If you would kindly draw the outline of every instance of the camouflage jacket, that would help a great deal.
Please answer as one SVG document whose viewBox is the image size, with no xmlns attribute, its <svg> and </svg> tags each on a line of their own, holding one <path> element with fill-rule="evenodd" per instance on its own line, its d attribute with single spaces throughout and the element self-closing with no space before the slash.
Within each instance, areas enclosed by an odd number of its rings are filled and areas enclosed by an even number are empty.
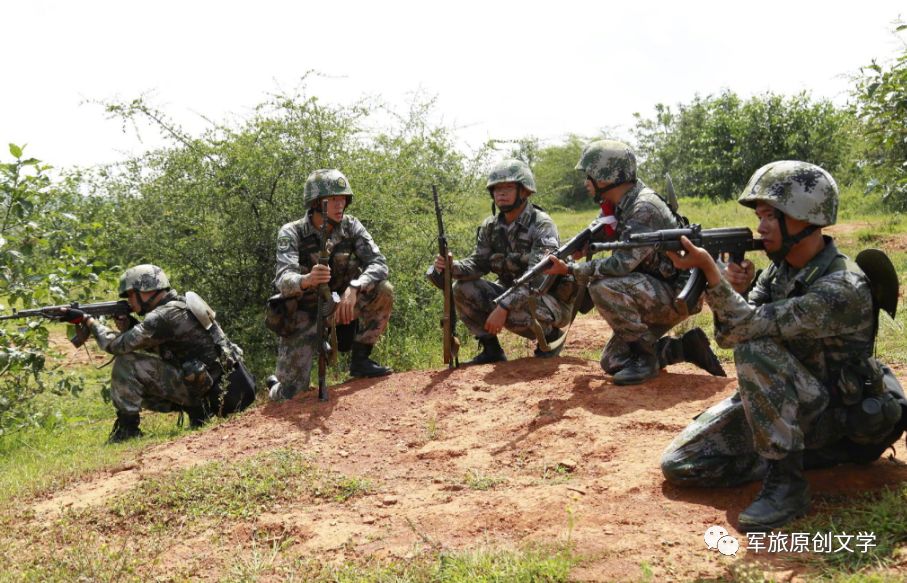
<svg viewBox="0 0 907 583">
<path fill-rule="evenodd" d="M 872 353 L 874 317 L 870 287 L 864 275 L 839 252 L 830 237 L 826 237 L 826 247 L 801 269 L 796 269 L 785 262 L 771 266 L 763 272 L 745 300 L 724 280 L 716 287 L 707 291 L 707 298 L 715 317 L 716 340 L 721 347 L 730 348 L 744 341 L 765 337 L 776 337 L 818 379 L 827 385 L 836 380 L 845 362 L 856 357 L 868 356 Z"/>
<path fill-rule="evenodd" d="M 615 236 L 618 240 L 623 237 L 625 232 L 642 233 L 665 229 L 672 229 L 680 226 L 674 214 L 663 200 L 639 179 L 636 186 L 624 194 L 615 209 L 615 216 L 617 220 Z M 633 272 L 640 272 L 664 280 L 674 279 L 679 272 L 663 252 L 657 252 L 650 246 L 631 249 L 614 251 L 612 255 L 606 258 L 592 260 L 575 266 L 575 273 L 594 279 L 624 276 Z"/>
<path fill-rule="evenodd" d="M 453 264 L 452 277 L 458 280 L 476 280 L 491 272 L 496 274 L 501 285 L 507 288 L 529 268 L 560 247 L 557 228 L 547 213 L 528 202 L 520 214 L 510 225 L 506 224 L 503 212 L 486 218 L 477 230 L 475 249 L 470 256 Z M 517 290 L 502 302 L 501 306 L 507 309 L 519 309 L 528 297 L 528 289 Z M 545 276 L 540 276 L 529 284 L 537 288 Z"/>
<path fill-rule="evenodd" d="M 100 348 L 113 355 L 129 353 L 141 350 L 157 353 L 163 360 L 177 366 L 191 360 L 201 360 L 212 374 L 221 369 L 218 363 L 219 350 L 210 332 L 201 325 L 185 304 L 185 298 L 171 289 L 153 310 L 147 314 L 143 321 L 125 332 L 119 333 L 99 323 L 96 319 L 92 319 L 91 330 Z"/>
<path fill-rule="evenodd" d="M 339 227 L 335 227 L 330 234 L 327 249 L 330 254 L 329 264 L 332 273 L 329 285 L 332 291 L 342 292 L 351 284 L 358 285 L 362 291 L 369 291 L 378 283 L 388 278 L 388 268 L 386 260 L 364 226 L 354 216 L 344 215 Z M 321 238 L 319 229 L 315 228 L 309 218 L 310 213 L 302 219 L 283 225 L 278 232 L 276 277 L 273 284 L 283 297 L 303 296 L 303 304 L 308 300 L 314 305 L 317 299 L 315 289 L 300 290 L 300 285 L 303 275 L 308 274 L 318 262 Z"/>
</svg>

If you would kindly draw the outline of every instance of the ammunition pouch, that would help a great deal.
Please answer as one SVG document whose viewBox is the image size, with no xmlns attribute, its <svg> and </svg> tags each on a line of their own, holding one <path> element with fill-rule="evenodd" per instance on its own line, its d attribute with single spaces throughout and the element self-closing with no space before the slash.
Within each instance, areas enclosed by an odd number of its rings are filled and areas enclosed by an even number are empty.
<svg viewBox="0 0 907 583">
<path fill-rule="evenodd" d="M 296 320 L 300 302 L 298 297 L 291 297 L 287 298 L 279 295 L 276 295 L 269 298 L 266 303 L 265 326 L 270 330 L 279 336 L 284 337 L 290 336 L 296 329 Z"/>
<path fill-rule="evenodd" d="M 838 389 L 841 402 L 846 408 L 846 433 L 848 438 L 858 444 L 871 444 L 880 442 L 900 425 L 905 412 L 902 409 L 907 407 L 902 388 L 891 370 L 872 357 L 852 361 L 842 371 L 839 378 Z"/>
<path fill-rule="evenodd" d="M 315 293 L 307 293 L 301 296 L 285 297 L 278 295 L 271 296 L 267 301 L 265 315 L 265 326 L 280 337 L 288 337 L 300 329 L 300 320 L 313 321 L 317 316 L 317 298 Z M 336 293 L 332 293 L 332 300 L 326 303 L 324 309 L 326 317 L 332 316 L 340 297 Z"/>
<path fill-rule="evenodd" d="M 200 396 L 208 393 L 214 384 L 214 380 L 203 362 L 197 359 L 193 359 L 182 363 L 181 366 L 182 377 L 184 382 L 195 390 L 196 394 Z"/>
<path fill-rule="evenodd" d="M 569 305 L 577 298 L 580 287 L 573 276 L 569 275 L 560 275 L 551 287 L 549 293 L 560 303 Z"/>
</svg>

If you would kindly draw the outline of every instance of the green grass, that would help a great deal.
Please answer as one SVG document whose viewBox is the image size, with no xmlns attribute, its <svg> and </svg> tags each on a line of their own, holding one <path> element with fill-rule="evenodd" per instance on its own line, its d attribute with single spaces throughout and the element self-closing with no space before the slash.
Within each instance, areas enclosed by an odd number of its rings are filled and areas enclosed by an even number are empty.
<svg viewBox="0 0 907 583">
<path fill-rule="evenodd" d="M 480 469 L 473 468 L 468 471 L 464 477 L 464 482 L 469 489 L 483 491 L 493 489 L 498 485 L 506 482 L 506 479 L 485 474 Z"/>
<path fill-rule="evenodd" d="M 820 511 L 815 514 L 790 525 L 786 530 L 792 532 L 827 533 L 856 535 L 860 533 L 874 533 L 874 547 L 867 547 L 867 552 L 860 552 L 856 547 L 855 538 L 850 546 L 855 552 L 812 553 L 800 559 L 794 554 L 794 560 L 808 563 L 826 573 L 853 572 L 863 568 L 890 565 L 894 559 L 895 552 L 907 542 L 907 485 L 901 485 L 879 491 L 855 496 L 851 495 L 837 498 L 818 498 L 815 502 Z"/>
<path fill-rule="evenodd" d="M 309 557 L 290 559 L 280 552 L 280 544 L 273 544 L 248 557 L 240 558 L 230 569 L 231 575 L 222 581 L 254 581 L 272 578 L 283 581 L 309 581 L 315 583 L 451 583 L 502 582 L 527 583 L 568 581 L 570 569 L 579 561 L 567 546 L 530 547 L 516 550 L 483 548 L 460 551 L 432 551 L 404 560 L 370 560 L 332 564 Z"/>
<path fill-rule="evenodd" d="M 316 469 L 304 454 L 290 449 L 278 449 L 254 456 L 236 463 L 213 462 L 171 474 L 145 479 L 133 490 L 119 496 L 113 500 L 110 506 L 113 513 L 122 518 L 134 518 L 164 524 L 181 516 L 220 518 L 251 518 L 277 503 L 295 500 L 306 495 L 341 502 L 372 491 L 372 486 L 367 480 L 342 476 Z"/>
</svg>

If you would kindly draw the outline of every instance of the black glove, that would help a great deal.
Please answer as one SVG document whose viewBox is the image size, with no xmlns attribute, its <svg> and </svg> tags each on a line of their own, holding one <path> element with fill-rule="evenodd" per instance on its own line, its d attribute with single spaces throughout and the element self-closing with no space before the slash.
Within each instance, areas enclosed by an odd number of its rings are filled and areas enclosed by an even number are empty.
<svg viewBox="0 0 907 583">
<path fill-rule="evenodd" d="M 67 308 L 65 312 L 64 311 L 60 319 L 66 322 L 74 324 L 81 324 L 85 319 L 89 317 L 87 313 L 81 310 L 73 308 Z"/>
</svg>

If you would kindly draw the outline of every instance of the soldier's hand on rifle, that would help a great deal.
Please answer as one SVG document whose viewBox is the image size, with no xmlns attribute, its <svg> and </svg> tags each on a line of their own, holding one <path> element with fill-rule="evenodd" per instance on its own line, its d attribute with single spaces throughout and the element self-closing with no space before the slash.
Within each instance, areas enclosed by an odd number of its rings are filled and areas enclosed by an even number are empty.
<svg viewBox="0 0 907 583">
<path fill-rule="evenodd" d="M 681 269 L 688 269 L 697 268 L 701 269 L 706 278 L 709 287 L 713 287 L 719 284 L 721 280 L 721 274 L 717 265 L 713 258 L 706 250 L 696 246 L 686 236 L 681 236 L 681 240 L 685 253 L 681 256 L 678 252 L 666 251 L 666 255 L 670 258 L 676 268 Z"/>
<path fill-rule="evenodd" d="M 569 273 L 569 267 L 565 262 L 555 256 L 548 256 L 549 266 L 543 273 L 547 275 L 564 275 Z"/>
<path fill-rule="evenodd" d="M 358 289 L 349 286 L 344 293 L 339 304 L 337 306 L 334 316 L 337 324 L 344 325 L 348 324 L 355 318 L 356 304 L 358 297 Z"/>
<path fill-rule="evenodd" d="M 441 254 L 437 255 L 435 260 L 434 265 L 435 270 L 439 273 L 443 273 L 443 272 L 446 267 L 446 263 L 444 258 L 440 255 Z M 453 257 L 452 253 L 448 253 L 448 258 L 449 256 L 451 262 L 453 261 Z"/>
<path fill-rule="evenodd" d="M 118 330 L 122 333 L 127 331 L 132 325 L 132 323 L 129 315 L 119 315 L 114 318 L 115 325 Z"/>
<path fill-rule="evenodd" d="M 80 324 L 91 317 L 84 311 L 74 308 L 63 308 L 61 318 L 63 321 L 74 324 Z"/>
<path fill-rule="evenodd" d="M 728 263 L 726 268 L 723 274 L 734 290 L 743 295 L 749 288 L 755 275 L 755 269 L 754 265 L 751 261 L 744 259 L 739 265 L 735 263 Z"/>
<path fill-rule="evenodd" d="M 331 269 L 328 265 L 315 264 L 309 274 L 304 275 L 300 284 L 301 289 L 308 289 L 322 284 L 329 283 L 331 276 Z"/>
<path fill-rule="evenodd" d="M 508 310 L 498 305 L 491 313 L 486 320 L 484 327 L 485 330 L 491 334 L 496 335 L 500 333 L 504 326 L 508 315 Z"/>
<path fill-rule="evenodd" d="M 571 257 L 574 261 L 579 260 L 587 256 L 589 251 L 589 247 L 588 242 L 583 248 L 574 252 Z"/>
</svg>

